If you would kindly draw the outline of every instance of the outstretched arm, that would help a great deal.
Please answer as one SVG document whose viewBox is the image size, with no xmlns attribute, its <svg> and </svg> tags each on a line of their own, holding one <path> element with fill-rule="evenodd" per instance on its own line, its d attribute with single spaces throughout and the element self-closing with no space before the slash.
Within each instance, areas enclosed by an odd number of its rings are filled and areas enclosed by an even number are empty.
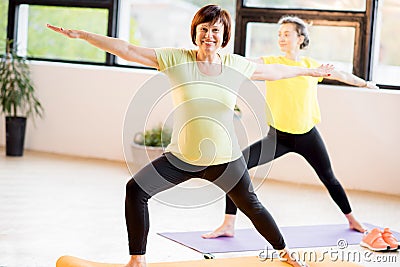
<svg viewBox="0 0 400 267">
<path fill-rule="evenodd" d="M 337 80 L 344 83 L 355 86 L 368 88 L 371 89 L 379 89 L 379 88 L 374 82 L 370 81 L 366 81 L 350 73 L 342 71 L 337 70 L 333 70 L 332 75 L 327 79 Z"/>
<path fill-rule="evenodd" d="M 253 58 L 246 57 L 246 59 L 252 62 L 259 64 L 263 64 L 264 62 L 262 58 L 263 57 Z"/>
<path fill-rule="evenodd" d="M 51 25 L 47 23 L 47 27 L 52 30 L 59 33 L 71 38 L 83 39 L 92 45 L 98 48 L 115 55 L 125 60 L 142 64 L 150 67 L 159 68 L 158 63 L 156 55 L 154 49 L 136 46 L 131 44 L 130 43 L 120 39 L 101 35 L 81 30 L 64 29 L 64 28 Z"/>
<path fill-rule="evenodd" d="M 318 68 L 310 68 L 289 66 L 281 64 L 257 64 L 257 67 L 251 78 L 253 80 L 267 80 L 271 81 L 294 77 L 299 76 L 327 77 L 329 77 L 334 69 L 333 65 L 328 64 L 319 66 Z"/>
</svg>

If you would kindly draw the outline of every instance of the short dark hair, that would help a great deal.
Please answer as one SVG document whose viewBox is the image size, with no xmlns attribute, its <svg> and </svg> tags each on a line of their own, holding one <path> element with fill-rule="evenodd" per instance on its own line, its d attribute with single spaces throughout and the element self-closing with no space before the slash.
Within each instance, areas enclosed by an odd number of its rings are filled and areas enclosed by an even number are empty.
<svg viewBox="0 0 400 267">
<path fill-rule="evenodd" d="M 192 20 L 191 29 L 191 35 L 193 44 L 196 45 L 196 28 L 199 24 L 204 23 L 208 23 L 215 24 L 216 22 L 220 22 L 223 24 L 224 28 L 222 47 L 223 49 L 227 45 L 230 39 L 231 33 L 231 17 L 228 11 L 224 10 L 220 6 L 216 5 L 206 5 L 197 11 Z"/>
<path fill-rule="evenodd" d="M 306 22 L 300 18 L 296 16 L 292 16 L 286 15 L 281 18 L 278 23 L 280 25 L 290 23 L 294 24 L 296 28 L 297 34 L 300 36 L 304 36 L 304 40 L 302 44 L 300 45 L 300 49 L 302 49 L 306 48 L 309 44 L 310 41 L 307 26 L 308 26 Z"/>
</svg>

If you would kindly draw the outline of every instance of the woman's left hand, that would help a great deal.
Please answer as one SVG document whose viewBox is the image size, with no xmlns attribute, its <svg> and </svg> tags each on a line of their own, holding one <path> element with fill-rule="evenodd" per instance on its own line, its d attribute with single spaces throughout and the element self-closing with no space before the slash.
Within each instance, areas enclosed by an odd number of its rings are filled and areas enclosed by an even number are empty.
<svg viewBox="0 0 400 267">
<path fill-rule="evenodd" d="M 330 64 L 323 64 L 316 68 L 315 71 L 312 76 L 317 77 L 327 77 L 331 76 L 332 72 L 334 69 L 334 65 Z"/>
<path fill-rule="evenodd" d="M 363 87 L 371 89 L 379 89 L 379 88 L 376 84 L 375 82 L 371 81 L 366 81 L 366 85 L 364 86 Z"/>
</svg>

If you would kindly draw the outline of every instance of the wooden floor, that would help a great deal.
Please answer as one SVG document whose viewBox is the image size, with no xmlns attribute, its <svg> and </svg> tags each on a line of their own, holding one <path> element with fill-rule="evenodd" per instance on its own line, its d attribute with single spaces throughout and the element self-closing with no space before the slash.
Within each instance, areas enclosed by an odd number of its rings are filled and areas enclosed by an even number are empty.
<svg viewBox="0 0 400 267">
<path fill-rule="evenodd" d="M 73 157 L 26 151 L 24 157 L 6 157 L 3 149 L 0 148 L 0 267 L 46 267 L 55 266 L 56 259 L 63 255 L 72 255 L 96 261 L 123 263 L 129 260 L 124 215 L 125 182 L 131 177 L 125 163 Z M 220 224 L 223 217 L 224 205 L 222 200 L 197 208 L 181 208 L 163 204 L 156 198 L 150 201 L 149 205 L 151 221 L 147 258 L 148 262 L 180 261 L 202 259 L 201 254 L 157 235 L 161 231 L 170 231 L 209 230 Z M 270 211 L 280 226 L 343 223 L 347 222 L 322 187 L 283 183 L 269 179 L 257 189 L 258 196 Z M 363 192 L 347 191 L 354 211 L 360 220 L 400 231 L 400 197 Z M 381 260 L 391 261 L 391 263 L 364 262 L 358 263 L 364 266 L 400 266 L 400 254 L 396 253 L 377 254 Z M 242 213 L 238 214 L 237 228 L 248 228 L 252 225 Z M 258 255 L 258 252 L 218 254 L 219 258 L 238 256 Z M 367 252 L 357 245 L 347 248 L 354 251 Z M 194 180 L 192 185 L 197 185 L 202 182 Z"/>
</svg>

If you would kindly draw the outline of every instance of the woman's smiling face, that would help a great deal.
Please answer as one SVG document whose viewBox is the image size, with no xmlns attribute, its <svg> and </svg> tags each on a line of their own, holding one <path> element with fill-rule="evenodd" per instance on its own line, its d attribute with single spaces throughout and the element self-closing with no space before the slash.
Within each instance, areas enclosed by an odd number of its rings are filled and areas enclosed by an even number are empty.
<svg viewBox="0 0 400 267">
<path fill-rule="evenodd" d="M 217 52 L 221 47 L 223 42 L 224 30 L 224 26 L 221 22 L 217 22 L 213 24 L 209 23 L 202 23 L 196 26 L 196 43 L 200 50 L 209 53 Z"/>
</svg>

